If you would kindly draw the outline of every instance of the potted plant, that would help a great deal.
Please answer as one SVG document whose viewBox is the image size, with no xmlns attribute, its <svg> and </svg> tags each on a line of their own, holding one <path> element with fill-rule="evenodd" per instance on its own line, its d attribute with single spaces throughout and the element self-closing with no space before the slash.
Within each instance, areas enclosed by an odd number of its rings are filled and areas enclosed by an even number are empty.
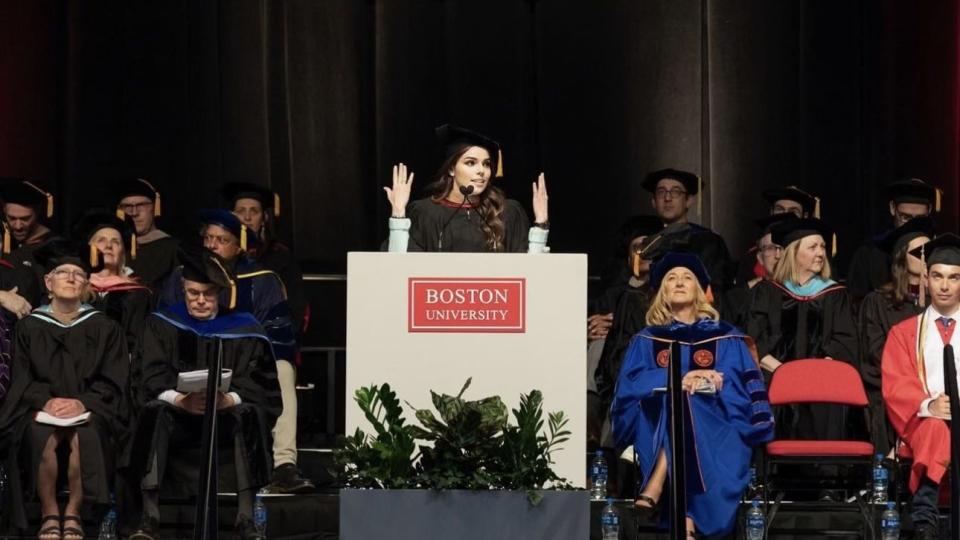
<svg viewBox="0 0 960 540">
<path fill-rule="evenodd" d="M 456 396 L 430 392 L 434 410 L 412 408 L 420 425 L 407 424 L 401 402 L 388 384 L 357 389 L 354 399 L 376 433 L 366 434 L 359 428 L 344 440 L 335 457 L 345 486 L 340 499 L 340 538 L 344 540 L 379 538 L 455 538 L 460 539 L 521 538 L 582 539 L 589 536 L 589 493 L 573 489 L 552 471 L 550 455 L 570 437 L 564 412 L 550 412 L 544 420 L 542 394 L 536 389 L 521 397 L 519 407 L 512 410 L 513 424 L 501 397 L 494 396 L 472 401 L 463 397 L 471 382 L 469 378 Z"/>
</svg>

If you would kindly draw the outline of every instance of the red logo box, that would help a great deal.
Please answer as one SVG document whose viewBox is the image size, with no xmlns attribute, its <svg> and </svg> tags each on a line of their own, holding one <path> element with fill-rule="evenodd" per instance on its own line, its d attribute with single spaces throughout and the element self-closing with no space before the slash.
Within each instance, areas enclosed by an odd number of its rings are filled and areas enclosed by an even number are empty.
<svg viewBox="0 0 960 540">
<path fill-rule="evenodd" d="M 408 332 L 513 333 L 525 333 L 525 278 L 440 278 L 410 277 L 408 281 L 409 299 Z"/>
</svg>

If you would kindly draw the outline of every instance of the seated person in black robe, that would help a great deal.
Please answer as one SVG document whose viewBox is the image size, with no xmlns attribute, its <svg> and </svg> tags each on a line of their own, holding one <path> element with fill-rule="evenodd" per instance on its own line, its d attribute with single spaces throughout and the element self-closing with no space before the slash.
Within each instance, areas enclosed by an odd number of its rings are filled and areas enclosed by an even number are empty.
<svg viewBox="0 0 960 540">
<path fill-rule="evenodd" d="M 784 248 L 771 278 L 760 282 L 753 288 L 746 333 L 754 339 L 763 371 L 772 374 L 782 363 L 797 359 L 830 358 L 859 366 L 858 341 L 849 295 L 844 286 L 832 280 L 829 257 L 832 251 L 833 231 L 823 222 L 815 218 L 782 220 L 774 225 L 771 232 L 772 242 Z M 836 406 L 814 405 L 800 405 L 776 410 L 778 438 L 842 440 L 848 438 L 852 430 L 847 427 L 846 410 Z"/>
<path fill-rule="evenodd" d="M 131 257 L 129 261 L 130 266 L 143 283 L 155 291 L 159 289 L 165 279 L 178 264 L 177 260 L 178 240 L 156 227 L 155 219 L 161 216 L 161 195 L 150 181 L 140 178 L 134 178 L 119 183 L 115 188 L 113 193 L 117 202 L 118 217 L 128 216 L 132 221 L 137 237 L 137 258 Z"/>
<path fill-rule="evenodd" d="M 771 214 L 755 221 L 759 229 L 759 236 L 753 248 L 749 251 L 752 255 L 748 261 L 741 261 L 741 266 L 751 266 L 750 275 L 738 280 L 736 284 L 727 292 L 722 303 L 721 319 L 726 321 L 741 329 L 746 329 L 751 299 L 752 290 L 759 282 L 772 276 L 777 263 L 780 259 L 782 254 L 782 247 L 773 243 L 771 232 L 773 225 L 784 219 L 793 219 L 795 214 L 782 212 L 775 214 Z"/>
<path fill-rule="evenodd" d="M 72 228 L 73 238 L 80 244 L 90 246 L 90 264 L 92 272 L 90 278 L 92 297 L 90 304 L 120 324 L 124 332 L 127 352 L 133 355 L 138 349 L 146 319 L 151 310 L 152 296 L 150 288 L 142 283 L 127 264 L 128 260 L 135 260 L 139 248 L 130 218 L 122 220 L 109 211 L 93 209 L 84 213 Z"/>
<path fill-rule="evenodd" d="M 733 278 L 732 274 L 733 266 L 726 243 L 722 237 L 710 229 L 688 221 L 688 215 L 694 204 L 698 204 L 702 183 L 701 179 L 693 173 L 674 169 L 664 169 L 648 174 L 641 186 L 652 195 L 651 204 L 666 227 L 662 233 L 671 243 L 685 243 L 688 251 L 698 256 L 706 267 L 712 279 L 711 284 L 712 293 L 708 293 L 714 306 L 719 307 L 723 294 L 732 284 Z"/>
<path fill-rule="evenodd" d="M 10 481 L 3 505 L 14 526 L 23 530 L 27 525 L 23 504 L 35 492 L 40 499 L 41 521 L 39 538 L 64 538 L 80 540 L 83 536 L 80 508 L 84 500 L 101 506 L 110 505 L 114 474 L 114 450 L 126 423 L 126 396 L 129 362 L 124 352 L 123 334 L 117 324 L 82 301 L 88 292 L 88 267 L 72 247 L 59 241 L 48 243 L 35 254 L 47 271 L 44 280 L 52 301 L 17 323 L 11 388 L 0 414 L 6 468 Z M 69 452 L 66 474 L 70 495 L 62 515 L 57 503 L 58 447 Z M 59 428 L 55 423 L 68 421 L 77 424 Z"/>
<path fill-rule="evenodd" d="M 45 301 L 44 270 L 42 263 L 35 257 L 35 251 L 46 242 L 56 236 L 43 222 L 53 217 L 54 197 L 34 183 L 21 178 L 10 178 L 4 180 L 0 186 L 0 198 L 3 202 L 3 230 L 2 258 L 8 261 L 20 271 L 16 275 L 19 295 L 23 297 L 33 306 L 38 306 Z"/>
<path fill-rule="evenodd" d="M 131 447 L 130 468 L 142 480 L 143 516 L 140 528 L 129 537 L 142 540 L 156 538 L 159 524 L 159 493 L 164 484 L 169 458 L 174 450 L 195 445 L 202 439 L 202 419 L 206 398 L 203 392 L 180 393 L 177 389 L 179 373 L 206 368 L 217 353 L 218 342 L 222 343 L 222 368 L 233 370 L 229 392 L 218 393 L 217 402 L 219 445 L 232 451 L 237 485 L 238 501 L 236 532 L 239 538 L 261 538 L 252 521 L 255 492 L 268 482 L 272 464 L 268 433 L 281 408 L 274 358 L 269 340 L 255 318 L 244 311 L 223 312 L 218 300 L 221 290 L 234 287 L 235 279 L 216 255 L 205 251 L 190 255 L 182 253 L 184 302 L 155 313 L 148 318 L 139 359 L 141 413 Z"/>
<path fill-rule="evenodd" d="M 892 452 L 896 438 L 896 434 L 888 418 L 882 392 L 881 361 L 888 334 L 894 325 L 923 311 L 927 303 L 922 284 L 922 276 L 925 272 L 923 261 L 908 252 L 928 243 L 935 235 L 931 217 L 918 217 L 893 230 L 879 243 L 879 247 L 892 256 L 891 281 L 880 288 L 867 294 L 860 306 L 858 323 L 862 354 L 861 371 L 868 397 L 867 422 L 871 440 L 877 453 L 887 454 Z"/>
<path fill-rule="evenodd" d="M 848 268 L 846 282 L 856 308 L 866 295 L 890 282 L 891 256 L 881 248 L 880 243 L 892 231 L 888 230 L 869 239 L 854 252 Z M 940 190 L 917 178 L 909 178 L 893 182 L 886 187 L 888 208 L 894 229 L 917 217 L 929 216 L 933 211 L 940 212 Z"/>
<path fill-rule="evenodd" d="M 452 125 L 442 125 L 435 130 L 445 159 L 426 189 L 428 196 L 408 205 L 414 174 L 402 163 L 394 166 L 392 187 L 383 187 L 392 208 L 388 249 L 392 252 L 420 251 L 435 252 L 518 252 L 545 253 L 549 226 L 546 184 L 542 173 L 532 187 L 535 224 L 530 228 L 526 212 L 517 201 L 506 198 L 504 192 L 493 184 L 494 179 L 502 176 L 502 153 L 499 143 L 481 134 Z"/>
</svg>

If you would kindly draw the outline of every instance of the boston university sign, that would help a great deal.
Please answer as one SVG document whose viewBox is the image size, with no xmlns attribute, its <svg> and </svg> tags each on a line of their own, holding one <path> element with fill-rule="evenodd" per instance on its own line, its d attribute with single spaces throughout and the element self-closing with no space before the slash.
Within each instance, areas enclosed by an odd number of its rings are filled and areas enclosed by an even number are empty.
<svg viewBox="0 0 960 540">
<path fill-rule="evenodd" d="M 444 278 L 410 277 L 408 281 L 408 328 L 409 332 L 463 332 L 486 333 L 525 333 L 526 278 Z"/>
</svg>

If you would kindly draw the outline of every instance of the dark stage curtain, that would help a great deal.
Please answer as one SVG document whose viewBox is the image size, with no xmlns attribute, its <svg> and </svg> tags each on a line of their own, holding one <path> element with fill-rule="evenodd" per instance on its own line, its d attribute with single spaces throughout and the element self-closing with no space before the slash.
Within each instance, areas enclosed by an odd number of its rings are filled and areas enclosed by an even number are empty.
<svg viewBox="0 0 960 540">
<path fill-rule="evenodd" d="M 615 226 L 628 215 L 650 210 L 638 181 L 651 169 L 672 166 L 698 171 L 708 183 L 701 220 L 726 236 L 734 255 L 745 250 L 753 232 L 752 219 L 764 212 L 760 188 L 797 183 L 824 197 L 824 217 L 838 228 L 842 253 L 850 253 L 863 238 L 889 223 L 879 187 L 901 175 L 920 176 L 946 189 L 943 228 L 956 230 L 960 133 L 958 86 L 958 8 L 955 2 L 853 2 L 658 0 L 474 0 L 173 0 L 155 2 L 3 1 L 0 11 L 0 175 L 26 175 L 40 180 L 61 196 L 57 225 L 66 224 L 86 206 L 109 203 L 106 179 L 136 173 L 159 181 L 167 210 L 160 226 L 179 234 L 193 234 L 193 211 L 217 203 L 216 186 L 230 179 L 261 181 L 279 192 L 285 201 L 280 231 L 313 270 L 342 270 L 348 250 L 375 249 L 386 235 L 387 206 L 381 190 L 395 161 L 410 163 L 422 188 L 435 171 L 432 127 L 450 120 L 490 134 L 504 143 L 506 176 L 499 185 L 529 208 L 530 184 L 541 169 L 547 173 L 551 196 L 551 246 L 556 251 L 588 252 L 595 272 L 610 254 Z"/>
</svg>

